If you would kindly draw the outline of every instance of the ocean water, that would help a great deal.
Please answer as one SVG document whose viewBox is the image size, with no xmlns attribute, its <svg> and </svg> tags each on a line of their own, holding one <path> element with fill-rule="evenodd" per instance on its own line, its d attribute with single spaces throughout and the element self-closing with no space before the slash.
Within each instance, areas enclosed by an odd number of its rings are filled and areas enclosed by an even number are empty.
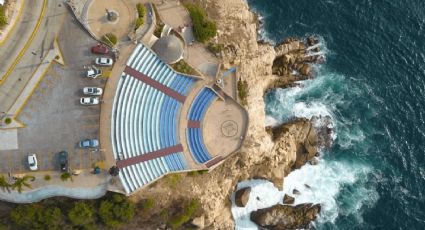
<svg viewBox="0 0 425 230">
<path fill-rule="evenodd" d="M 285 193 L 291 194 L 295 187 L 302 193 L 295 198 L 297 203 L 310 202 L 322 204 L 322 213 L 314 225 L 316 229 L 425 229 L 425 32 L 425 0 L 319 0 L 315 1 L 303 0 L 294 1 L 282 0 L 248 0 L 250 7 L 259 14 L 264 22 L 260 32 L 261 38 L 276 43 L 289 36 L 304 37 L 311 35 L 319 35 L 327 62 L 319 67 L 315 79 L 302 82 L 299 87 L 274 90 L 265 96 L 267 118 L 265 123 L 275 125 L 296 117 L 331 116 L 335 131 L 333 148 L 323 152 L 317 166 L 307 165 L 291 173 L 284 181 L 284 191 L 278 191 L 269 183 L 262 180 L 240 182 L 239 187 L 251 185 L 253 189 L 247 208 L 232 207 L 237 229 L 256 229 L 248 217 L 250 211 L 280 202 Z"/>
</svg>

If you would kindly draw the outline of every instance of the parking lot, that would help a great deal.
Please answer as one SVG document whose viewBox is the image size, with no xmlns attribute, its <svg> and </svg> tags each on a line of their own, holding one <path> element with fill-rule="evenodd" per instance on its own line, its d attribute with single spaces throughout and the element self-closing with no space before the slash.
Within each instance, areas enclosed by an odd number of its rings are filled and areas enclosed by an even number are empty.
<svg viewBox="0 0 425 230">
<path fill-rule="evenodd" d="M 104 160 L 101 147 L 94 149 L 82 149 L 78 147 L 78 142 L 83 139 L 90 138 L 99 138 L 99 127 L 100 105 L 88 106 L 80 105 L 79 99 L 83 96 L 82 88 L 87 86 L 103 88 L 106 82 L 106 78 L 89 79 L 85 77 L 85 67 L 93 64 L 94 59 L 99 56 L 91 54 L 90 47 L 98 43 L 82 30 L 77 22 L 69 14 L 58 37 L 58 41 L 64 57 L 66 65 L 53 64 L 28 101 L 18 118 L 26 127 L 18 130 L 19 150 L 1 151 L 0 172 L 10 172 L 15 173 L 28 171 L 26 156 L 30 153 L 37 153 L 39 170 L 59 170 L 59 165 L 57 157 L 59 151 L 66 150 L 69 154 L 69 165 L 71 169 L 85 169 L 92 168 L 94 164 Z M 109 70 L 105 67 L 104 72 Z"/>
</svg>

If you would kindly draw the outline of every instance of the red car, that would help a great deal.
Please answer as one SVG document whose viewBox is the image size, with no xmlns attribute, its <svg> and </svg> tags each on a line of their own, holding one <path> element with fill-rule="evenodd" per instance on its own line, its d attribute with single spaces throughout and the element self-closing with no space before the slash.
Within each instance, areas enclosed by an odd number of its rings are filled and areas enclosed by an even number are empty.
<svg viewBox="0 0 425 230">
<path fill-rule="evenodd" d="M 92 53 L 97 54 L 108 54 L 109 52 L 109 48 L 106 46 L 102 44 L 97 44 L 97 45 L 92 47 L 91 50 Z"/>
</svg>

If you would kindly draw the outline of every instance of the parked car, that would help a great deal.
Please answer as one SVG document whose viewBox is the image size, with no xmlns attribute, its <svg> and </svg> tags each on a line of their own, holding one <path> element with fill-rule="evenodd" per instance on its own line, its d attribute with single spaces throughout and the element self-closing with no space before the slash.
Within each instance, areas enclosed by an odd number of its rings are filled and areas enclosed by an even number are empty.
<svg viewBox="0 0 425 230">
<path fill-rule="evenodd" d="M 103 44 L 98 43 L 97 45 L 92 47 L 91 50 L 92 53 L 97 54 L 108 54 L 109 52 L 109 48 Z"/>
<path fill-rule="evenodd" d="M 33 171 L 39 170 L 38 169 L 38 164 L 36 154 L 29 154 L 27 158 L 28 160 L 29 169 Z"/>
<path fill-rule="evenodd" d="M 94 78 L 93 79 L 98 77 L 102 75 L 102 71 L 96 68 L 91 68 L 88 70 L 87 71 L 86 77 L 90 78 Z"/>
<path fill-rule="evenodd" d="M 102 88 L 96 87 L 84 87 L 83 89 L 83 93 L 86 95 L 102 95 L 103 91 Z"/>
<path fill-rule="evenodd" d="M 68 153 L 66 151 L 62 151 L 60 152 L 59 153 L 59 158 L 60 170 L 63 172 L 67 172 L 68 170 Z"/>
<path fill-rule="evenodd" d="M 105 66 L 112 66 L 113 64 L 113 60 L 111 58 L 107 58 L 101 57 L 102 58 L 97 58 L 95 59 L 95 63 L 96 65 Z"/>
<path fill-rule="evenodd" d="M 99 146 L 99 141 L 96 139 L 84 139 L 79 142 L 79 147 L 82 148 L 95 148 Z"/>
<path fill-rule="evenodd" d="M 95 105 L 99 104 L 99 98 L 97 97 L 81 97 L 80 100 L 80 104 L 83 105 Z"/>
</svg>

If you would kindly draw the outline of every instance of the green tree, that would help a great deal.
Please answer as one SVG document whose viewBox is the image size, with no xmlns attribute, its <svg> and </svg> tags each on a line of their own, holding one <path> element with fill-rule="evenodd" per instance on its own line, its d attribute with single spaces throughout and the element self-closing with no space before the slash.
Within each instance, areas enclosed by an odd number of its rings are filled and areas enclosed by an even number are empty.
<svg viewBox="0 0 425 230">
<path fill-rule="evenodd" d="M 20 205 L 11 211 L 10 215 L 11 221 L 20 227 L 24 228 L 28 228 L 32 226 L 33 226 L 36 221 L 36 218 L 37 214 L 40 210 L 41 209 L 35 207 L 35 205 Z"/>
<path fill-rule="evenodd" d="M 34 181 L 35 179 L 35 177 L 30 175 L 25 175 L 25 176 L 21 178 L 17 178 L 13 184 L 12 183 L 11 187 L 14 191 L 16 189 L 20 194 L 23 190 L 23 188 L 24 186 L 31 189 L 32 187 L 30 183 L 28 183 L 29 180 Z"/>
<path fill-rule="evenodd" d="M 74 226 L 83 226 L 90 225 L 94 220 L 94 211 L 92 206 L 82 201 L 80 201 L 75 203 L 73 207 L 69 210 L 68 215 L 68 217 L 71 222 Z"/>
<path fill-rule="evenodd" d="M 10 188 L 11 186 L 8 182 L 4 176 L 5 175 L 1 175 L 0 178 L 0 187 L 3 191 L 7 191 L 10 192 Z"/>
<path fill-rule="evenodd" d="M 118 194 L 114 194 L 110 200 L 105 200 L 101 202 L 99 209 L 99 216 L 103 223 L 108 226 L 112 227 L 116 227 L 123 223 L 130 221 L 134 216 L 135 209 L 135 205 L 124 196 Z"/>
<path fill-rule="evenodd" d="M 60 209 L 56 207 L 51 207 L 53 208 L 45 208 L 43 213 L 42 218 L 39 219 L 39 222 L 43 225 L 43 229 L 48 229 L 50 230 L 59 229 L 62 227 L 60 226 L 63 221 L 63 217 L 62 213 Z"/>
</svg>

